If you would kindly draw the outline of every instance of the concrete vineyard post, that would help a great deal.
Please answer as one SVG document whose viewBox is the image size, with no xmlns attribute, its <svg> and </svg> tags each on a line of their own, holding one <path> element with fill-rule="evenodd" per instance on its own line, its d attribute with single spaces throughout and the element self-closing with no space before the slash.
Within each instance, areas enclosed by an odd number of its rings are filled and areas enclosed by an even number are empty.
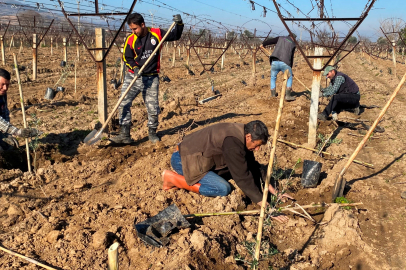
<svg viewBox="0 0 406 270">
<path fill-rule="evenodd" d="M 4 37 L 2 36 L 0 36 L 1 53 L 2 57 L 2 65 L 5 65 L 5 50 L 4 41 Z"/>
<path fill-rule="evenodd" d="M 175 67 L 175 63 L 176 53 L 176 42 L 173 43 L 173 48 L 172 63 L 172 67 Z"/>
<path fill-rule="evenodd" d="M 317 125 L 317 120 L 319 100 L 319 95 L 321 79 L 321 71 L 313 71 L 313 76 L 311 96 L 310 113 L 309 121 L 309 125 L 308 142 L 311 147 L 316 147 Z M 314 63 L 314 69 L 322 69 L 322 63 L 321 58 L 315 58 Z M 323 48 L 315 47 L 315 56 L 319 56 L 323 55 Z"/>
<path fill-rule="evenodd" d="M 105 30 L 101 28 L 95 28 L 96 38 L 96 48 L 99 48 L 95 54 L 97 70 L 96 76 L 97 80 L 98 104 L 98 113 L 99 121 L 104 124 L 107 118 L 107 94 L 106 71 L 106 59 L 103 60 L 104 52 L 101 48 L 105 48 Z"/>
<path fill-rule="evenodd" d="M 51 36 L 50 45 L 50 52 L 52 56 L 53 54 L 53 39 Z"/>
<path fill-rule="evenodd" d="M 397 76 L 396 63 L 396 44 L 394 39 L 392 42 L 392 55 L 394 67 L 394 71 L 395 77 Z"/>
<path fill-rule="evenodd" d="M 221 70 L 225 69 L 224 68 L 224 64 L 226 52 L 226 50 L 224 50 L 224 52 L 222 56 L 221 65 Z M 224 46 L 226 47 L 227 46 L 227 42 L 225 42 Z"/>
<path fill-rule="evenodd" d="M 252 50 L 252 75 L 253 85 L 257 84 L 256 83 L 256 77 L 255 79 L 256 71 L 256 50 Z"/>
<path fill-rule="evenodd" d="M 79 42 L 80 41 L 76 40 L 76 44 L 77 56 L 77 60 L 81 59 L 80 58 L 80 51 Z"/>
<path fill-rule="evenodd" d="M 33 34 L 33 64 L 32 68 L 33 74 L 33 80 L 36 80 L 37 78 L 37 35 L 35 34 Z"/>
<path fill-rule="evenodd" d="M 186 53 L 187 54 L 186 59 L 186 64 L 189 68 L 190 56 L 190 39 L 187 44 Z M 187 69 L 187 73 L 188 75 L 188 71 Z"/>
<path fill-rule="evenodd" d="M 63 38 L 63 59 L 66 63 L 67 61 L 67 49 L 66 42 L 66 38 Z"/>
</svg>

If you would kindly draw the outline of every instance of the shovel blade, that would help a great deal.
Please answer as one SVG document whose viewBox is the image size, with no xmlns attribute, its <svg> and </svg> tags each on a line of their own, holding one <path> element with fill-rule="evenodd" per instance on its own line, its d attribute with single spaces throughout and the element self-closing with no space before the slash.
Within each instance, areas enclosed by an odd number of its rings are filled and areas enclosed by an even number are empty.
<svg viewBox="0 0 406 270">
<path fill-rule="evenodd" d="M 85 137 L 84 142 L 85 143 L 88 145 L 92 145 L 98 141 L 100 140 L 100 135 L 97 136 L 98 131 L 94 129 L 95 130 L 93 130 Z"/>
</svg>

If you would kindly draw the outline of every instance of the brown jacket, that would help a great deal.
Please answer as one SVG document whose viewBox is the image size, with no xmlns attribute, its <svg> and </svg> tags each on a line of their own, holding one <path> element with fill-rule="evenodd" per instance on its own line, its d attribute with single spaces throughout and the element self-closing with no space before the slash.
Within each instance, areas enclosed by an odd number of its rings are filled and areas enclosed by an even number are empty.
<svg viewBox="0 0 406 270">
<path fill-rule="evenodd" d="M 227 166 L 224 160 L 222 147 L 224 139 L 230 136 L 235 137 L 245 145 L 244 124 L 236 123 L 218 123 L 186 136 L 179 146 L 179 150 L 182 164 L 183 172 L 186 181 L 188 185 L 192 185 L 200 181 L 207 172 L 213 169 L 218 170 L 225 168 Z"/>
</svg>

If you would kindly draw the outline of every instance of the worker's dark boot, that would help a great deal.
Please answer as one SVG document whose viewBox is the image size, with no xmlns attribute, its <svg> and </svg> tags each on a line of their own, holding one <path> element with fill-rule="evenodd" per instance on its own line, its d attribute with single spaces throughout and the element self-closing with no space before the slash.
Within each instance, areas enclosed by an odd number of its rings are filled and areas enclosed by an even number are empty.
<svg viewBox="0 0 406 270">
<path fill-rule="evenodd" d="M 130 125 L 121 125 L 120 128 L 120 134 L 110 139 L 110 141 L 111 141 L 118 144 L 130 144 L 132 141 L 130 134 Z"/>
<path fill-rule="evenodd" d="M 161 139 L 157 136 L 156 129 L 157 128 L 153 128 L 149 127 L 149 140 L 153 143 L 159 142 L 160 140 Z"/>
<path fill-rule="evenodd" d="M 276 90 L 277 89 L 271 89 L 271 97 L 277 97 Z"/>
<path fill-rule="evenodd" d="M 288 101 L 294 101 L 295 99 L 295 97 L 291 95 L 292 93 L 292 88 L 290 87 L 289 86 L 286 90 L 285 96 L 285 100 Z"/>
<path fill-rule="evenodd" d="M 323 113 L 325 112 L 321 113 L 318 113 L 318 114 L 317 118 L 322 121 L 326 121 L 327 120 L 327 116 Z"/>
<path fill-rule="evenodd" d="M 354 109 L 354 113 L 355 115 L 359 115 L 360 113 L 360 107 L 359 106 Z"/>
<path fill-rule="evenodd" d="M 179 188 L 188 190 L 193 192 L 199 194 L 199 189 L 201 185 L 201 184 L 198 183 L 191 186 L 188 185 L 185 180 L 185 177 L 169 170 L 164 170 L 162 174 L 163 185 L 163 189 L 167 191 L 167 190 Z"/>
</svg>

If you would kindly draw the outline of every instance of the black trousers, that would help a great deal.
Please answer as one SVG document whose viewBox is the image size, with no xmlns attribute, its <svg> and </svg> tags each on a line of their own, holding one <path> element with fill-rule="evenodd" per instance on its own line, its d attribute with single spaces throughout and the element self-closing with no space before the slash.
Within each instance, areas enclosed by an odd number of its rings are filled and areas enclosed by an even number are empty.
<svg viewBox="0 0 406 270">
<path fill-rule="evenodd" d="M 332 111 L 334 111 L 338 112 L 344 109 L 350 109 L 355 108 L 360 106 L 360 95 L 356 94 L 350 94 L 345 93 L 341 94 L 337 94 L 333 95 L 329 103 L 326 107 L 323 112 L 326 116 L 330 115 Z"/>
</svg>

